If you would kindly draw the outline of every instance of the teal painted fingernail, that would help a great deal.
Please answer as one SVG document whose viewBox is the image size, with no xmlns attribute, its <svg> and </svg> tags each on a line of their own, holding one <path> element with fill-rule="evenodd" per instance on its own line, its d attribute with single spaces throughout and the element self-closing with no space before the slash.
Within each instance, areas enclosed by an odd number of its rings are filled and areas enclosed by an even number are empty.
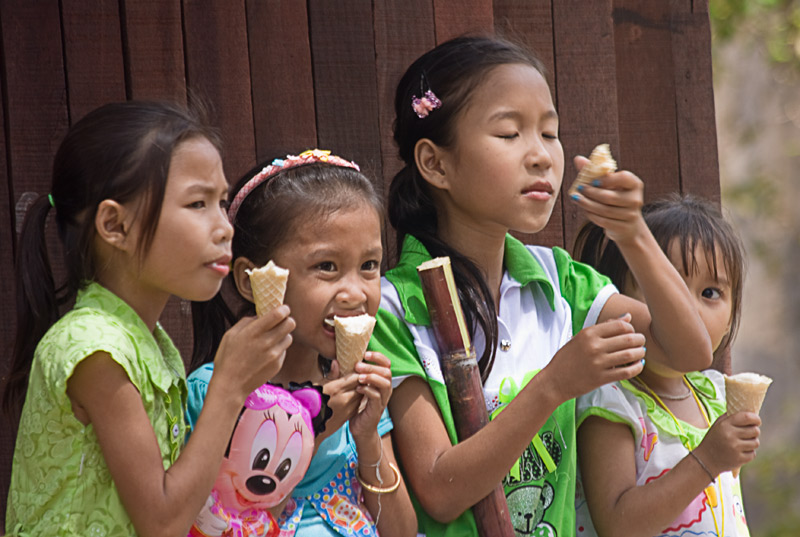
<svg viewBox="0 0 800 537">
<path fill-rule="evenodd" d="M 601 185 L 601 181 L 598 179 L 596 179 L 591 182 L 592 186 L 598 187 Z"/>
<path fill-rule="evenodd" d="M 578 201 L 580 198 L 581 197 L 577 194 L 575 193 L 571 195 L 571 199 L 575 201 Z"/>
<path fill-rule="evenodd" d="M 643 358 L 642 360 L 641 358 L 641 362 L 642 366 L 644 366 L 646 362 L 647 361 Z"/>
<path fill-rule="evenodd" d="M 584 186 L 585 185 L 581 184 L 577 186 L 577 190 L 580 192 L 582 192 L 584 190 Z"/>
<path fill-rule="evenodd" d="M 644 347 L 642 347 L 645 353 L 645 355 L 647 350 L 646 347 L 642 346 Z"/>
</svg>

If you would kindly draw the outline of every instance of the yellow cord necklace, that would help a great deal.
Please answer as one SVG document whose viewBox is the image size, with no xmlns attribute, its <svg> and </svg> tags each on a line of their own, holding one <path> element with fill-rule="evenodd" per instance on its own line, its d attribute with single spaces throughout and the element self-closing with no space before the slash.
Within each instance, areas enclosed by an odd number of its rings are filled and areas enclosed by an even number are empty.
<svg viewBox="0 0 800 537">
<path fill-rule="evenodd" d="M 717 478 L 705 488 L 704 492 L 710 508 L 716 532 L 718 537 L 723 537 L 719 527 L 714 509 L 717 505 L 718 501 L 721 508 L 721 513 L 722 531 L 724 532 L 725 521 L 724 504 L 721 488 L 721 480 Z M 639 377 L 635 377 L 635 380 L 644 387 L 651 396 L 669 415 L 673 420 L 677 428 L 686 440 L 684 444 L 687 450 L 692 451 L 694 448 L 690 445 L 688 436 L 685 432 L 679 420 L 656 393 Z M 711 425 L 707 412 L 698 397 L 693 387 L 684 374 L 682 377 L 684 383 L 690 391 L 709 429 Z"/>
</svg>

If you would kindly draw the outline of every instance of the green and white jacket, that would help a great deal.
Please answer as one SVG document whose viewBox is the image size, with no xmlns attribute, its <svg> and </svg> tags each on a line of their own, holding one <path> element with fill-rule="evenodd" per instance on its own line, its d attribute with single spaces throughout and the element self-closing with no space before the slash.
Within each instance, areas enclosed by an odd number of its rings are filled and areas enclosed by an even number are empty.
<svg viewBox="0 0 800 537">
<path fill-rule="evenodd" d="M 607 299 L 617 291 L 607 278 L 588 266 L 574 261 L 564 249 L 526 246 L 508 234 L 505 245 L 505 271 L 500 289 L 500 306 L 498 314 L 498 344 L 494 366 L 484 386 L 487 411 L 495 416 L 534 375 L 548 364 L 556 352 L 582 328 L 595 324 Z M 519 534 L 538 536 L 575 536 L 575 483 L 576 479 L 575 400 L 570 400 L 558 407 L 503 481 L 513 523 Z M 382 283 L 382 301 L 370 348 L 381 352 L 391 359 L 395 387 L 411 374 L 420 377 L 428 383 L 441 411 L 451 442 L 457 442 L 451 409 L 439 364 L 437 348 L 416 267 L 431 257 L 422 244 L 412 236 L 406 236 L 398 265 L 386 273 Z M 412 500 L 417 510 L 420 531 L 430 537 L 478 535 L 470 509 L 449 524 L 439 523 L 426 514 L 412 493 Z M 476 352 L 479 357 L 485 348 L 484 334 L 476 333 L 472 336 Z"/>
</svg>

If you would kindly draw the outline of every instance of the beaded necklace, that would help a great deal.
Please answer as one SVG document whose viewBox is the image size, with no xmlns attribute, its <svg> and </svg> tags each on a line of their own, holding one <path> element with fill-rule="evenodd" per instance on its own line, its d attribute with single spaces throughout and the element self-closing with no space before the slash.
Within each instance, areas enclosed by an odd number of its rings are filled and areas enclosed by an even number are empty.
<svg viewBox="0 0 800 537">
<path fill-rule="evenodd" d="M 724 532 L 725 519 L 724 506 L 720 481 L 718 478 L 713 480 L 704 490 L 705 495 L 709 505 L 717 535 L 722 537 L 714 509 L 719 502 L 721 509 L 721 513 L 722 531 Z M 640 378 L 636 377 L 636 381 L 641 384 L 656 402 L 667 412 L 674 422 L 680 432 L 686 440 L 684 444 L 687 450 L 692 451 L 693 449 L 685 432 L 678 419 L 657 394 Z M 684 383 L 688 388 L 692 395 L 708 427 L 712 426 L 711 425 L 708 415 L 704 407 L 700 401 L 693 387 L 684 374 L 682 377 Z"/>
</svg>

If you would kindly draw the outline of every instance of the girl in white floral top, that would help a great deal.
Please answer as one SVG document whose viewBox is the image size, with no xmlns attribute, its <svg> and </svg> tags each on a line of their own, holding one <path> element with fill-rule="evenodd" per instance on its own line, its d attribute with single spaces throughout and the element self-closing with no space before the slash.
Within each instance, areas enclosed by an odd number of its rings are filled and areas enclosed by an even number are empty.
<svg viewBox="0 0 800 537">
<path fill-rule="evenodd" d="M 753 459 L 759 443 L 759 415 L 747 412 L 725 414 L 725 386 L 722 374 L 714 369 L 683 374 L 663 364 L 648 360 L 643 371 L 635 378 L 609 384 L 578 398 L 578 452 L 582 484 L 578 488 L 577 537 L 604 535 L 684 537 L 701 535 L 735 537 L 749 536 L 738 478 L 730 471 Z M 718 358 L 731 343 L 740 317 L 744 264 L 742 247 L 737 236 L 715 205 L 698 198 L 675 195 L 644 207 L 645 222 L 688 286 Z M 586 227 L 578 237 L 581 258 L 608 275 L 624 293 L 643 300 L 640 289 L 615 245 L 602 239 L 602 229 Z M 697 369 L 706 364 L 699 357 L 687 356 L 697 360 Z"/>
</svg>

